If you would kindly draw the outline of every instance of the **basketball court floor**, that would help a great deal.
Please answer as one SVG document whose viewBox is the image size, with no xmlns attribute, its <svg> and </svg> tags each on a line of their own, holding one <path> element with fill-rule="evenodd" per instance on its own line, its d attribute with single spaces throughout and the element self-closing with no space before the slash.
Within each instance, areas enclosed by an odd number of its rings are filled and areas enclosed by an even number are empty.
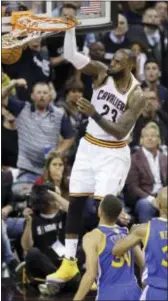
<svg viewBox="0 0 168 301">
<path fill-rule="evenodd" d="M 68 293 L 60 294 L 54 297 L 43 296 L 38 293 L 37 290 L 32 287 L 24 288 L 22 288 L 13 283 L 12 282 L 9 278 L 4 278 L 6 279 L 2 279 L 1 286 L 1 300 L 6 301 L 37 301 L 41 300 L 46 301 L 61 301 L 65 300 L 69 301 L 72 300 L 73 296 L 73 295 Z M 84 299 L 88 301 L 95 300 L 95 293 L 93 292 L 91 292 L 87 297 L 88 298 Z"/>
</svg>

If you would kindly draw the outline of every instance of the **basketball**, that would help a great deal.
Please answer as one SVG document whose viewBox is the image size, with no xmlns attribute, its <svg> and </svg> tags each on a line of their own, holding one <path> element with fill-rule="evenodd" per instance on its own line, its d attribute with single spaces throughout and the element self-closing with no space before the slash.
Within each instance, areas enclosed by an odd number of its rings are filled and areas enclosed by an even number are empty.
<svg viewBox="0 0 168 301">
<path fill-rule="evenodd" d="M 20 47 L 15 47 L 17 48 L 13 48 L 3 49 L 2 47 L 2 63 L 5 64 L 10 64 L 8 65 L 16 63 L 20 58 L 22 54 L 22 48 Z"/>
</svg>

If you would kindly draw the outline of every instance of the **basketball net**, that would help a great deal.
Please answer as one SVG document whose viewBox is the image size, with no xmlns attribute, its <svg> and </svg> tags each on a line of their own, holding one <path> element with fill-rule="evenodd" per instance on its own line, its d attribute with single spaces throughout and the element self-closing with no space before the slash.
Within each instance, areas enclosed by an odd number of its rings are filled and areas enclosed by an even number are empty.
<svg viewBox="0 0 168 301">
<path fill-rule="evenodd" d="M 79 23 L 76 19 L 72 18 L 62 19 L 64 18 L 52 18 L 44 16 L 37 16 L 29 15 L 25 16 L 24 14 L 24 16 L 17 18 L 16 17 L 16 21 L 14 29 L 9 33 L 2 36 L 2 49 L 6 49 L 18 47 L 22 47 L 29 42 L 35 40 L 39 38 L 42 38 L 65 31 L 79 25 Z"/>
</svg>

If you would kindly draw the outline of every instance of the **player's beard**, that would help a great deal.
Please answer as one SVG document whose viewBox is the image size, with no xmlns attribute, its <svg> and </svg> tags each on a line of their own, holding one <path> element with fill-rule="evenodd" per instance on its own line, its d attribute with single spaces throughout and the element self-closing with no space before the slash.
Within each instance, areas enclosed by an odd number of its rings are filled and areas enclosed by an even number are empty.
<svg viewBox="0 0 168 301">
<path fill-rule="evenodd" d="M 125 73 L 124 70 L 118 71 L 116 72 L 112 70 L 109 68 L 107 71 L 108 76 L 110 76 L 114 78 L 115 80 L 119 80 L 119 79 L 123 78 Z"/>
</svg>

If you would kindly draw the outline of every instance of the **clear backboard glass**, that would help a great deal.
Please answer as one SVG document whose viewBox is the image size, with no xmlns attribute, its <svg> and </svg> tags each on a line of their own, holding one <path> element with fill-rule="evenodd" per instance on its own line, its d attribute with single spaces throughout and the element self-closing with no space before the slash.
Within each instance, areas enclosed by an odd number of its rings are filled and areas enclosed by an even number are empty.
<svg viewBox="0 0 168 301">
<path fill-rule="evenodd" d="M 81 22 L 80 29 L 91 31 L 94 28 L 102 30 L 107 28 L 111 29 L 114 28 L 117 23 L 117 6 L 115 1 L 110 1 L 92 0 L 86 1 L 73 1 L 78 7 L 78 11 L 77 16 Z M 51 17 L 60 17 L 60 10 L 63 5 L 63 2 L 69 2 L 67 1 L 22 1 L 22 4 L 26 6 L 29 11 L 30 9 L 33 13 L 38 15 L 41 14 L 47 15 Z M 11 21 L 10 16 L 3 13 L 2 20 L 2 33 L 4 33 L 12 30 Z M 13 1 L 9 2 L 13 5 Z M 4 11 L 4 13 L 7 8 L 8 11 L 7 7 Z"/>
</svg>

